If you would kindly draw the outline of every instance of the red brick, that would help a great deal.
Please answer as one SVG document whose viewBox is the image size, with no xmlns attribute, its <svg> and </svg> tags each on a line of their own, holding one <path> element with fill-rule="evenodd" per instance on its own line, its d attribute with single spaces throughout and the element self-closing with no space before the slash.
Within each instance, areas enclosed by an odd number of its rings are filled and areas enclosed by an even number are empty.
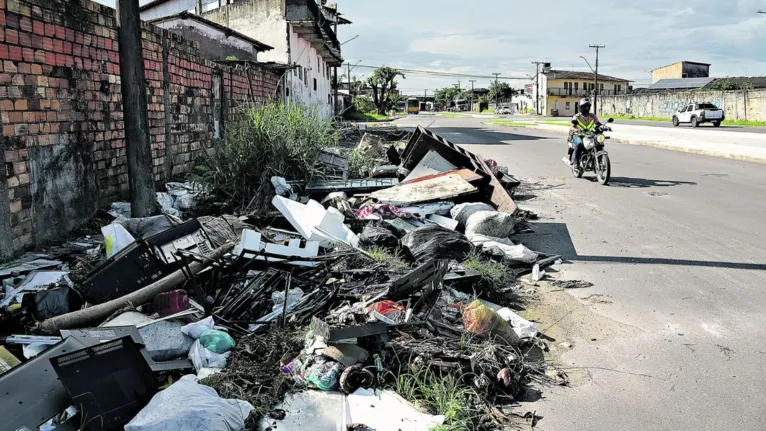
<svg viewBox="0 0 766 431">
<path fill-rule="evenodd" d="M 42 73 L 42 66 L 38 64 L 33 64 L 29 67 L 31 68 L 31 73 L 35 75 L 41 75 Z"/>
<path fill-rule="evenodd" d="M 32 43 L 30 34 L 22 32 L 20 33 L 19 34 L 19 45 L 23 47 L 31 47 Z"/>
<path fill-rule="evenodd" d="M 16 66 L 12 61 L 6 61 L 8 60 L 4 61 L 4 68 L 5 72 L 14 73 L 16 73 L 18 70 Z"/>
<path fill-rule="evenodd" d="M 28 106 L 27 101 L 24 99 L 20 99 L 15 102 L 15 109 L 18 110 L 22 111 L 27 110 Z"/>
<path fill-rule="evenodd" d="M 54 39 L 53 42 L 53 51 L 58 54 L 59 53 L 63 53 L 63 46 L 64 42 L 60 40 Z"/>
<path fill-rule="evenodd" d="M 8 53 L 8 46 L 3 44 L 0 44 L 0 59 L 7 59 L 9 54 Z"/>
<path fill-rule="evenodd" d="M 2 99 L 4 100 L 0 100 L 0 111 L 11 111 L 14 109 L 14 105 L 13 101 L 6 99 Z"/>
<path fill-rule="evenodd" d="M 20 123 L 24 121 L 23 116 L 23 112 L 19 111 L 12 111 L 10 112 L 9 113 L 9 122 L 12 123 Z"/>
<path fill-rule="evenodd" d="M 46 23 L 45 26 L 45 36 L 49 36 L 50 37 L 55 35 L 55 25 L 50 23 Z"/>
<path fill-rule="evenodd" d="M 27 32 L 32 31 L 32 23 L 30 19 L 26 17 L 22 17 L 19 22 L 20 29 Z"/>
<path fill-rule="evenodd" d="M 9 12 L 6 16 L 6 26 L 10 28 L 18 28 L 19 26 L 19 15 L 15 14 L 16 13 Z"/>
<path fill-rule="evenodd" d="M 26 162 L 20 161 L 22 162 L 18 162 L 14 163 L 14 173 L 18 174 L 21 173 L 26 173 Z"/>
<path fill-rule="evenodd" d="M 1 27 L 0 28 L 0 42 L 4 42 L 5 40 L 5 29 Z"/>
<path fill-rule="evenodd" d="M 33 75 L 25 75 L 24 82 L 27 85 L 33 85 L 31 86 L 37 85 L 37 77 Z"/>
<path fill-rule="evenodd" d="M 18 67 L 17 68 L 19 73 L 22 74 L 27 74 L 31 72 L 31 68 L 29 64 L 25 63 L 19 63 Z M 24 84 L 20 84 L 18 85 L 22 85 Z"/>
<path fill-rule="evenodd" d="M 9 57 L 11 60 L 18 61 L 22 61 L 23 58 L 22 53 L 22 49 L 19 47 L 14 46 L 10 46 L 9 49 Z"/>
<path fill-rule="evenodd" d="M 46 37 L 42 39 L 42 48 L 46 50 L 47 51 L 52 51 L 53 49 L 53 39 Z"/>
<path fill-rule="evenodd" d="M 46 52 L 45 55 L 46 59 L 45 62 L 47 65 L 56 66 L 56 56 L 54 53 L 50 52 Z"/>
<path fill-rule="evenodd" d="M 35 53 L 35 62 L 40 63 L 45 63 L 46 61 L 45 51 L 41 50 L 36 50 Z"/>
<path fill-rule="evenodd" d="M 10 136 L 14 136 L 15 134 L 15 129 L 13 125 L 4 125 L 2 129 L 3 131 L 3 136 L 9 137 Z"/>
<path fill-rule="evenodd" d="M 16 200 L 10 204 L 10 209 L 11 213 L 17 213 L 21 211 L 22 209 L 22 201 L 20 200 Z M 9 180 L 9 187 L 10 185 L 10 178 Z"/>
<path fill-rule="evenodd" d="M 6 84 L 10 83 L 12 79 L 10 74 L 6 73 L 0 73 L 0 84 Z"/>
<path fill-rule="evenodd" d="M 6 42 L 10 44 L 18 44 L 19 39 L 18 32 L 17 30 L 11 29 L 6 29 L 5 34 L 6 32 Z"/>
<path fill-rule="evenodd" d="M 66 30 L 64 27 L 56 25 L 55 28 L 55 34 L 56 38 L 63 39 L 67 38 L 66 37 Z"/>
<path fill-rule="evenodd" d="M 0 26 L 5 27 L 7 23 L 5 11 L 1 10 L 0 11 Z"/>
<path fill-rule="evenodd" d="M 40 35 L 44 35 L 45 33 L 45 28 L 44 23 L 43 23 L 39 21 L 33 21 L 32 25 L 33 31 L 35 34 Z"/>
<path fill-rule="evenodd" d="M 35 61 L 34 60 L 34 50 L 31 48 L 23 48 L 22 53 L 23 51 L 23 55 L 24 61 L 31 62 Z"/>
<path fill-rule="evenodd" d="M 63 45 L 63 52 L 67 54 L 72 54 L 72 44 L 69 42 L 64 42 Z"/>
</svg>

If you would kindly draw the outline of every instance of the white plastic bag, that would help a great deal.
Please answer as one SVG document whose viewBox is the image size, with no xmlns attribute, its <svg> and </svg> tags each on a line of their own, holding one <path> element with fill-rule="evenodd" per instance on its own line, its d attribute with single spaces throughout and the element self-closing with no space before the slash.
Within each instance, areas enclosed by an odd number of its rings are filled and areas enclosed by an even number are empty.
<svg viewBox="0 0 766 431">
<path fill-rule="evenodd" d="M 512 233 L 515 223 L 515 219 L 512 214 L 494 211 L 477 211 L 470 216 L 465 223 L 465 234 L 470 239 L 476 235 L 482 235 L 491 237 L 506 238 Z"/>
<path fill-rule="evenodd" d="M 132 235 L 121 225 L 117 223 L 113 223 L 101 228 L 102 233 L 104 237 L 106 253 L 106 257 L 110 258 L 121 250 L 135 241 Z"/>
<path fill-rule="evenodd" d="M 181 332 L 186 335 L 192 338 L 197 339 L 206 331 L 214 328 L 214 321 L 212 315 L 199 321 L 191 323 L 186 325 L 181 328 Z"/>
<path fill-rule="evenodd" d="M 221 398 L 213 388 L 199 384 L 197 376 L 191 375 L 186 375 L 166 389 L 156 394 L 147 405 L 124 427 L 124 431 L 182 431 L 193 430 L 222 431 L 245 430 L 245 421 L 254 407 L 246 401 Z"/>
<path fill-rule="evenodd" d="M 230 352 L 227 352 L 223 354 L 218 354 L 204 347 L 199 340 L 196 340 L 189 351 L 189 358 L 193 363 L 195 370 L 199 371 L 204 368 L 225 368 Z"/>
<path fill-rule="evenodd" d="M 470 216 L 479 211 L 494 211 L 493 207 L 485 203 L 465 203 L 457 205 L 450 210 L 450 216 L 454 219 L 458 221 L 461 225 L 465 226 L 467 221 Z"/>
</svg>

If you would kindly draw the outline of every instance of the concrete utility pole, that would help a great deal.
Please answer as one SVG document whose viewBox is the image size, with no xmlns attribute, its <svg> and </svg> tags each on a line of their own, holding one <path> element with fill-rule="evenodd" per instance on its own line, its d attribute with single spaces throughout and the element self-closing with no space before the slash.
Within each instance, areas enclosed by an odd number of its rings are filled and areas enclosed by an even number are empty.
<svg viewBox="0 0 766 431">
<path fill-rule="evenodd" d="M 539 107 L 540 103 L 539 104 L 540 97 L 539 90 L 540 92 L 539 79 L 539 66 L 545 62 L 535 61 L 534 61 L 531 63 L 536 65 L 536 73 L 535 77 L 536 89 L 535 95 L 536 93 L 535 102 L 535 110 L 537 115 L 541 115 Z"/>
<path fill-rule="evenodd" d="M 116 3 L 118 19 L 118 34 L 120 61 L 121 91 L 123 104 L 126 141 L 126 149 L 132 217 L 137 218 L 150 216 L 156 212 L 156 201 L 153 174 L 153 168 L 147 116 L 147 107 L 146 84 L 142 51 L 142 35 L 138 0 L 118 0 Z"/>
<path fill-rule="evenodd" d="M 202 0 L 196 0 L 195 3 L 195 14 L 197 15 L 201 15 L 202 13 Z"/>
<path fill-rule="evenodd" d="M 598 115 L 597 106 L 599 91 L 598 75 L 599 57 L 599 53 L 600 49 L 605 48 L 605 45 L 591 45 L 588 47 L 596 49 L 595 73 L 595 94 L 593 102 L 594 115 Z"/>
<path fill-rule="evenodd" d="M 498 108 L 498 76 L 502 75 L 500 74 L 502 73 L 493 73 L 491 74 L 495 76 L 495 110 L 499 109 Z"/>
<path fill-rule="evenodd" d="M 473 111 L 474 95 L 474 82 L 475 84 L 476 80 L 470 80 L 471 84 L 471 112 Z"/>
</svg>

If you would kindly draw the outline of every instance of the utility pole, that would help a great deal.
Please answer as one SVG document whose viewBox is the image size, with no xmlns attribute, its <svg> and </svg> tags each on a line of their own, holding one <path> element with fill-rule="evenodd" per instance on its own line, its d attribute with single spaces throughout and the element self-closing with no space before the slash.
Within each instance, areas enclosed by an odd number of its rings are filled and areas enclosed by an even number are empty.
<svg viewBox="0 0 766 431">
<path fill-rule="evenodd" d="M 476 80 L 470 80 L 471 84 L 471 112 L 473 111 L 474 95 L 474 82 L 475 84 Z"/>
<path fill-rule="evenodd" d="M 605 45 L 591 45 L 588 47 L 596 49 L 595 73 L 595 94 L 593 102 L 594 111 L 594 115 L 598 116 L 597 106 L 599 91 L 598 75 L 599 57 L 599 53 L 600 49 L 605 48 Z"/>
<path fill-rule="evenodd" d="M 146 84 L 142 51 L 142 35 L 138 0 L 120 0 L 116 2 L 118 21 L 118 36 L 119 46 L 122 102 L 125 108 L 124 115 L 126 142 L 126 150 L 132 217 L 139 218 L 150 216 L 156 212 L 156 200 L 153 173 L 153 167 L 147 116 L 147 107 Z"/>
<path fill-rule="evenodd" d="M 498 76 L 502 75 L 500 74 L 502 73 L 493 73 L 491 74 L 495 76 L 495 108 L 496 112 L 498 108 Z"/>
<path fill-rule="evenodd" d="M 539 78 L 539 66 L 545 62 L 535 61 L 534 61 L 531 63 L 536 65 L 536 73 L 535 77 L 536 89 L 535 95 L 536 93 L 535 104 L 535 110 L 537 115 L 541 115 L 539 107 L 540 96 L 539 91 L 540 93 Z"/>
<path fill-rule="evenodd" d="M 202 0 L 196 0 L 195 3 L 195 14 L 198 15 L 202 15 Z"/>
<path fill-rule="evenodd" d="M 461 81 L 459 79 L 458 82 L 457 87 L 459 91 L 461 90 L 460 83 L 461 85 Z"/>
<path fill-rule="evenodd" d="M 350 63 L 347 63 L 347 77 L 349 93 L 353 101 L 353 96 L 351 88 L 351 74 L 350 76 L 351 71 L 351 67 Z"/>
</svg>

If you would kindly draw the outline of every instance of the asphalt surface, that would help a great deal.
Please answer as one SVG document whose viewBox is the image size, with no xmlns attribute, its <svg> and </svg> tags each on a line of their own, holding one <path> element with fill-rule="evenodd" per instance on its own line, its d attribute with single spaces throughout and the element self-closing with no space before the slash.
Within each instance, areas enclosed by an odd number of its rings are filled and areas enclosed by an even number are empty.
<svg viewBox="0 0 766 431">
<path fill-rule="evenodd" d="M 748 127 L 729 125 L 724 122 L 720 127 L 716 128 L 711 123 L 705 123 L 697 127 L 701 130 L 705 130 L 714 133 L 723 131 L 749 133 L 766 133 L 766 127 Z M 614 120 L 621 124 L 638 125 L 665 128 L 672 128 L 674 127 L 669 118 L 667 122 L 632 120 L 621 120 Z M 508 116 L 507 119 L 514 121 L 529 121 L 533 119 L 557 121 L 564 121 L 568 119 L 564 117 L 539 117 L 517 116 Z M 691 128 L 691 124 L 681 124 L 677 128 Z M 609 116 L 600 116 L 602 121 L 606 120 Z"/>
<path fill-rule="evenodd" d="M 474 118 L 412 117 L 397 121 L 401 128 L 421 123 L 442 136 L 505 166 L 532 186 L 516 203 L 539 213 L 542 219 L 534 225 L 535 234 L 517 238 L 533 249 L 563 254 L 570 264 L 562 265 L 556 277 L 591 281 L 594 287 L 561 292 L 581 309 L 553 311 L 561 327 L 570 329 L 565 340 L 572 347 L 561 355 L 561 363 L 570 367 L 570 375 L 583 370 L 585 377 L 573 382 L 573 388 L 544 388 L 541 399 L 522 407 L 543 417 L 535 430 L 753 430 L 766 428 L 763 390 L 766 386 L 766 294 L 766 228 L 763 217 L 766 212 L 766 165 L 614 143 L 608 145 L 613 171 L 611 186 L 601 186 L 592 179 L 574 179 L 561 160 L 566 148 L 563 136 L 524 128 L 493 128 Z"/>
</svg>

